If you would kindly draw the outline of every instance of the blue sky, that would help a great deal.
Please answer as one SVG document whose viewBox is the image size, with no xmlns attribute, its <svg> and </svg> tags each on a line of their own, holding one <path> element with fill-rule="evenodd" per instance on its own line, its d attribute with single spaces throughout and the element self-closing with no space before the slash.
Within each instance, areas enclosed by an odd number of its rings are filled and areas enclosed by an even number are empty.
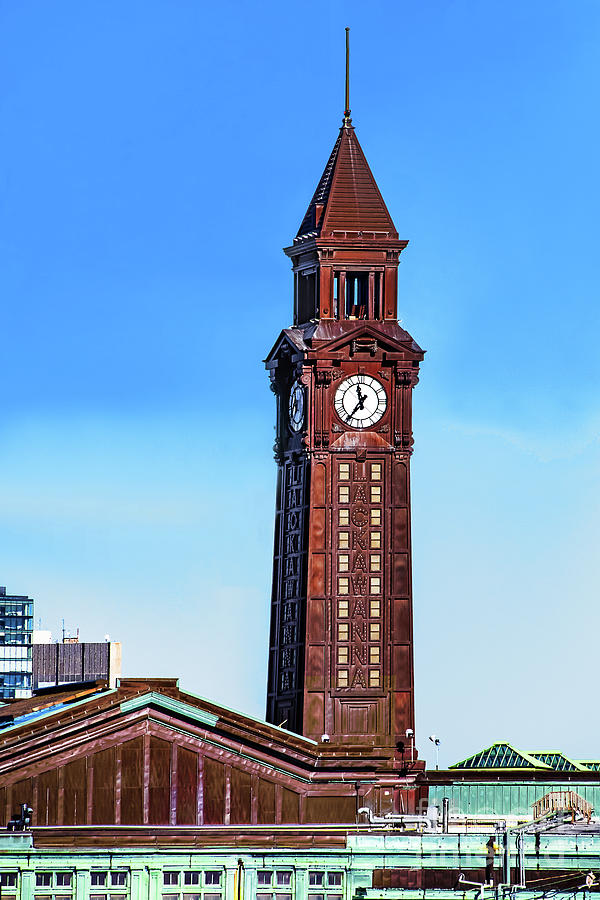
<svg viewBox="0 0 600 900">
<path fill-rule="evenodd" d="M 398 2 L 210 3 L 189 0 L 0 2 L 0 315 L 0 585 L 36 597 L 38 617 L 57 635 L 61 619 L 85 638 L 122 640 L 125 674 L 180 675 L 184 687 L 259 716 L 263 716 L 275 474 L 272 456 L 274 405 L 261 360 L 292 313 L 290 264 L 281 251 L 296 231 L 337 134 L 343 106 L 344 25 L 352 26 L 351 106 L 358 135 L 401 236 L 411 240 L 400 269 L 400 314 L 404 325 L 428 351 L 415 395 L 413 506 L 418 747 L 429 752 L 428 733 L 441 735 L 440 763 L 450 763 L 499 738 L 531 750 L 559 747 L 576 757 L 600 756 L 600 726 L 591 712 L 597 704 L 599 610 L 598 503 L 600 396 L 598 233 L 599 64 L 600 8 L 595 0 Z"/>
</svg>

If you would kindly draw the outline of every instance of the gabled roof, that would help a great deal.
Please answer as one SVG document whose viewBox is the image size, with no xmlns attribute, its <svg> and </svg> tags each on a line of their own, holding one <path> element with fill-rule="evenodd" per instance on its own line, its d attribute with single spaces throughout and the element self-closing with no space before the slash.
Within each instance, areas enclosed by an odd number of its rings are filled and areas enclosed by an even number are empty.
<svg viewBox="0 0 600 900">
<path fill-rule="evenodd" d="M 289 354 L 304 353 L 308 348 L 305 340 L 307 327 L 291 327 L 283 330 L 279 335 L 275 343 L 267 355 L 264 361 L 268 366 L 270 362 L 281 355 Z M 310 323 L 309 334 L 314 330 L 314 323 Z"/>
<path fill-rule="evenodd" d="M 537 759 L 532 755 L 518 750 L 508 743 L 498 742 L 466 759 L 449 767 L 453 769 L 524 769 L 545 769 L 550 770 L 551 766 Z"/>
<path fill-rule="evenodd" d="M 383 323 L 372 320 L 355 321 L 319 320 L 284 329 L 271 349 L 265 360 L 267 367 L 276 358 L 285 353 L 306 353 L 319 347 L 319 352 L 330 351 L 335 352 L 362 336 L 376 339 L 381 347 L 394 351 L 411 352 L 422 359 L 425 354 L 408 332 L 403 329 L 399 323 L 390 321 Z"/>
<path fill-rule="evenodd" d="M 326 166 L 297 234 L 297 238 L 309 236 L 331 236 L 333 232 L 374 233 L 397 241 L 398 234 L 367 162 L 352 125 L 345 123 L 342 127 Z"/>
<path fill-rule="evenodd" d="M 408 332 L 404 330 L 398 322 L 379 322 L 375 320 L 347 321 L 321 320 L 316 326 L 310 336 L 312 348 L 317 342 L 320 350 L 334 351 L 358 339 L 365 338 L 372 338 L 377 340 L 380 346 L 389 349 L 406 351 L 407 349 L 423 357 L 424 353 Z"/>
</svg>

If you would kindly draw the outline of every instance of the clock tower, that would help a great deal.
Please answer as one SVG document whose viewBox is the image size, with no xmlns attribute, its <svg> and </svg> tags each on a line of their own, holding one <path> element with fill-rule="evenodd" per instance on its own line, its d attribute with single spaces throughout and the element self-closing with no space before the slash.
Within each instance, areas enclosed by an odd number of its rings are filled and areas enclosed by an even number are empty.
<svg viewBox="0 0 600 900">
<path fill-rule="evenodd" d="M 364 155 L 347 108 L 339 135 L 293 243 L 286 250 L 293 268 L 293 325 L 282 332 L 266 361 L 277 405 L 275 452 L 278 470 L 267 706 L 267 720 L 329 746 L 336 755 L 370 746 L 384 768 L 393 766 L 403 742 L 414 760 L 413 618 L 412 613 L 410 471 L 412 447 L 412 395 L 424 353 L 397 320 L 397 281 L 399 258 L 408 242 L 399 237 Z"/>
</svg>

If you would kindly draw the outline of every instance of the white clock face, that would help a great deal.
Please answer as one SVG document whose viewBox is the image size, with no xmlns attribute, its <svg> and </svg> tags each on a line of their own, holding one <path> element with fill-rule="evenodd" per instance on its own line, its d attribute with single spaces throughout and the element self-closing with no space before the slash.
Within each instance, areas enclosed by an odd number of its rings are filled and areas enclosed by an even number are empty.
<svg viewBox="0 0 600 900">
<path fill-rule="evenodd" d="M 293 431 L 298 432 L 302 427 L 304 420 L 304 390 L 300 382 L 296 380 L 290 392 L 288 412 L 289 410 L 289 423 Z"/>
<path fill-rule="evenodd" d="M 362 374 L 355 374 L 344 380 L 339 386 L 336 392 L 334 403 L 337 414 L 344 423 L 350 427 L 360 429 L 370 427 L 379 421 L 385 412 L 387 405 L 387 396 L 381 383 L 371 376 Z"/>
</svg>

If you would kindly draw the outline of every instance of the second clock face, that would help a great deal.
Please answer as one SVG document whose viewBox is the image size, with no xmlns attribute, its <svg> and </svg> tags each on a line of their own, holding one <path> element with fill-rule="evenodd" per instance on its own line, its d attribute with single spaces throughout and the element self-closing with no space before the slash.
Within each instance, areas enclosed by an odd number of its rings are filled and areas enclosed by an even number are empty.
<svg viewBox="0 0 600 900">
<path fill-rule="evenodd" d="M 296 381 L 292 387 L 290 393 L 288 409 L 290 426 L 294 432 L 300 431 L 304 422 L 304 391 L 300 382 Z"/>
<path fill-rule="evenodd" d="M 339 386 L 336 392 L 334 403 L 337 414 L 346 425 L 353 428 L 366 428 L 373 425 L 381 419 L 387 407 L 387 396 L 381 383 L 371 376 L 362 374 L 355 374 L 344 380 Z"/>
</svg>

